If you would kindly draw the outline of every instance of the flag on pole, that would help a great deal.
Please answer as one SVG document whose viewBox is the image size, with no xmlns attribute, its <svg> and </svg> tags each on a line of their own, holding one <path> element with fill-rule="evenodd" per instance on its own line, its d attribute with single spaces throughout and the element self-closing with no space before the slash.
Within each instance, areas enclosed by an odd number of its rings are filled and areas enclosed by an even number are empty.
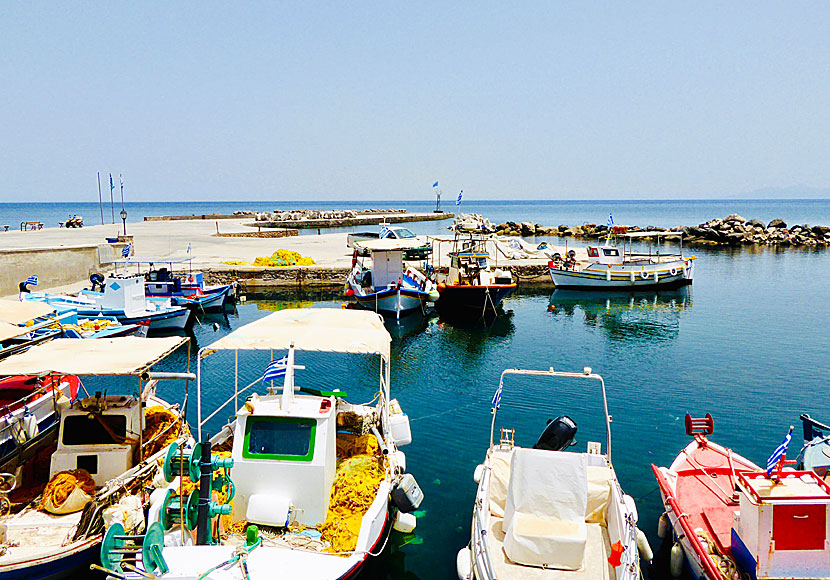
<svg viewBox="0 0 830 580">
<path fill-rule="evenodd" d="M 782 443 L 774 451 L 767 461 L 767 474 L 770 478 L 773 470 L 781 458 L 786 456 L 786 451 L 791 440 L 793 427 L 791 426 Z"/>
<path fill-rule="evenodd" d="M 122 248 L 122 252 L 121 253 L 123 258 L 127 258 L 130 254 L 131 248 L 131 244 L 127 244 Z"/>
<path fill-rule="evenodd" d="M 613 217 L 611 213 L 609 213 L 609 215 L 607 223 L 608 227 L 610 227 L 614 225 L 614 222 Z"/>
<path fill-rule="evenodd" d="M 456 200 L 456 205 L 459 206 L 460 206 L 462 200 L 463 190 L 461 190 L 458 195 L 457 199 Z"/>
<path fill-rule="evenodd" d="M 392 236 L 392 231 L 385 225 L 384 225 L 381 230 L 379 236 L 380 239 L 384 239 Z"/>
<path fill-rule="evenodd" d="M 111 191 L 114 190 L 114 184 L 112 174 L 110 173 L 109 175 L 110 179 L 110 183 Z"/>
<path fill-rule="evenodd" d="M 503 380 L 500 380 L 499 385 L 493 397 L 491 402 L 491 406 L 495 409 L 499 409 L 502 393 L 503 384 Z"/>
<path fill-rule="evenodd" d="M 263 375 L 263 381 L 272 381 L 285 376 L 287 371 L 288 357 L 285 356 L 281 358 L 271 362 L 266 369 Z"/>
<path fill-rule="evenodd" d="M 191 242 L 189 242 L 188 245 L 187 250 L 187 254 L 190 254 L 191 252 Z"/>
<path fill-rule="evenodd" d="M 435 183 L 434 181 L 433 188 L 437 188 L 439 183 L 437 180 Z"/>
<path fill-rule="evenodd" d="M 119 174 L 120 182 L 120 186 L 123 191 L 124 182 L 123 179 L 123 174 Z"/>
<path fill-rule="evenodd" d="M 30 275 L 23 284 L 28 285 L 32 285 L 37 286 L 38 284 L 38 276 L 36 275 Z"/>
</svg>

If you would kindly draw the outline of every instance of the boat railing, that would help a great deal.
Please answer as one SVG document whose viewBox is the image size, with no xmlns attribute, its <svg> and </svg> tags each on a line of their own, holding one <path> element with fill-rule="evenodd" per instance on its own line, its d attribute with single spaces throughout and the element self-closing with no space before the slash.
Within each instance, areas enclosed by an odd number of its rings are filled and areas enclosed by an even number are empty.
<svg viewBox="0 0 830 580">
<path fill-rule="evenodd" d="M 482 520 L 482 512 L 481 507 L 477 501 L 474 508 L 473 523 L 473 551 L 473 556 L 475 560 L 479 559 L 477 554 L 481 554 L 481 561 L 485 572 L 484 577 L 494 579 L 496 578 L 489 552 L 487 537 L 487 531 Z"/>
</svg>

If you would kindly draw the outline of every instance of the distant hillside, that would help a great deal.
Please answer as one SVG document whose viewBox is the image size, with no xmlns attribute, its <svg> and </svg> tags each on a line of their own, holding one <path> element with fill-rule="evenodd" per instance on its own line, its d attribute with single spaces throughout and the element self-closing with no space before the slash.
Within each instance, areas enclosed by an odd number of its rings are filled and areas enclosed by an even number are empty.
<svg viewBox="0 0 830 580">
<path fill-rule="evenodd" d="M 738 194 L 736 198 L 743 199 L 830 199 L 830 188 L 819 188 L 802 185 L 794 185 L 786 187 L 768 187 Z"/>
</svg>

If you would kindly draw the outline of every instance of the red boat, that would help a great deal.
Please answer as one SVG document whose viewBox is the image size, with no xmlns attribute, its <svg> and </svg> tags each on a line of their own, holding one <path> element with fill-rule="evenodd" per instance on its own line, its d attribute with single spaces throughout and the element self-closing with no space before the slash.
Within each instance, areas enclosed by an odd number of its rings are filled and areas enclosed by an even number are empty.
<svg viewBox="0 0 830 580">
<path fill-rule="evenodd" d="M 669 468 L 652 466 L 674 535 L 685 554 L 685 561 L 694 579 L 721 580 L 803 578 L 830 578 L 830 535 L 828 531 L 830 500 L 830 487 L 812 471 L 783 470 L 784 465 L 796 463 L 786 461 L 785 455 L 779 460 L 772 476 L 746 458 L 709 440 L 714 428 L 712 416 L 708 413 L 704 419 L 694 419 L 686 414 L 686 432 L 695 439 L 680 452 Z M 672 574 L 680 574 L 679 562 L 672 553 Z"/>
</svg>

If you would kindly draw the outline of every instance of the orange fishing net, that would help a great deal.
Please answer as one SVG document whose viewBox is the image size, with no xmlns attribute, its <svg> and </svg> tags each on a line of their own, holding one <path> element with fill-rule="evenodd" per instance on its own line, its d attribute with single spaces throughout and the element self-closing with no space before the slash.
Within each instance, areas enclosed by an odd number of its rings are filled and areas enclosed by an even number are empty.
<svg viewBox="0 0 830 580">
<path fill-rule="evenodd" d="M 42 496 L 41 505 L 42 510 L 49 500 L 53 506 L 62 506 L 73 491 L 78 487 L 88 495 L 92 496 L 95 492 L 96 485 L 92 477 L 86 470 L 80 469 L 60 472 L 53 477 L 47 484 Z"/>
<path fill-rule="evenodd" d="M 142 435 L 144 443 L 143 458 L 146 458 L 156 453 L 177 439 L 181 431 L 181 419 L 178 414 L 161 406 L 155 406 L 145 409 L 145 426 Z"/>
</svg>

